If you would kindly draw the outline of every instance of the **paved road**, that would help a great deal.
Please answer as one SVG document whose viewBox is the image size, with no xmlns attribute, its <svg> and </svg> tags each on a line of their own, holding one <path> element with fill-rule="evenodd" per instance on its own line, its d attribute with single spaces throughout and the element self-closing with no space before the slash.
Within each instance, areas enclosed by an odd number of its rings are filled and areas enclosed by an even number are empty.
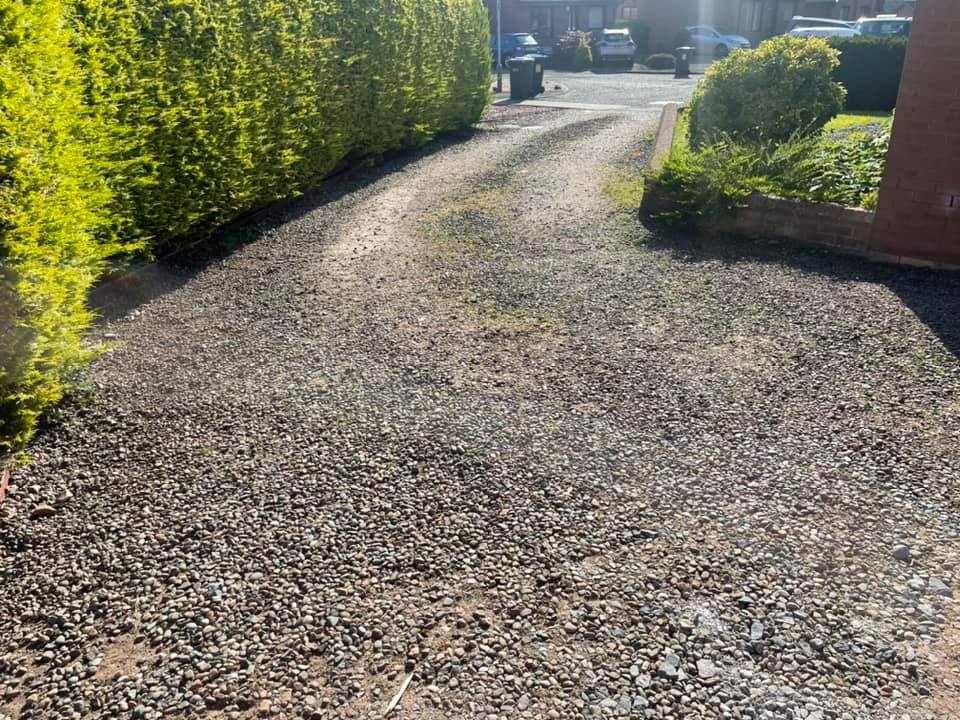
<svg viewBox="0 0 960 720">
<path fill-rule="evenodd" d="M 592 71 L 581 73 L 554 71 L 548 69 L 545 74 L 545 84 L 549 91 L 536 99 L 551 102 L 579 104 L 622 106 L 657 113 L 664 102 L 686 102 L 700 78 L 695 77 L 687 80 L 676 80 L 670 75 L 659 75 L 606 71 Z M 552 87 L 557 83 L 564 89 L 557 91 Z"/>
<path fill-rule="evenodd" d="M 672 76 L 628 73 L 603 71 L 579 73 L 548 71 L 545 78 L 561 84 L 569 90 L 558 94 L 564 102 L 581 103 L 618 104 L 642 109 L 655 108 L 667 101 L 686 102 L 699 79 L 695 77 L 687 80 L 676 80 Z"/>
<path fill-rule="evenodd" d="M 949 595 L 959 585 L 960 367 L 956 355 L 960 285 L 953 277 L 763 244 L 655 233 L 611 200 L 657 116 L 647 115 L 500 107 L 472 137 L 437 145 L 307 198 L 234 236 L 227 252 L 160 266 L 155 296 L 104 329 L 114 347 L 88 373 L 86 393 L 37 439 L 8 504 L 17 514 L 0 523 L 0 716 L 37 719 L 159 718 L 381 718 L 391 696 L 407 688 L 393 720 L 567 720 L 611 717 L 672 720 L 956 720 L 958 620 Z M 59 510 L 44 519 L 27 519 L 36 502 L 58 500 Z"/>
</svg>

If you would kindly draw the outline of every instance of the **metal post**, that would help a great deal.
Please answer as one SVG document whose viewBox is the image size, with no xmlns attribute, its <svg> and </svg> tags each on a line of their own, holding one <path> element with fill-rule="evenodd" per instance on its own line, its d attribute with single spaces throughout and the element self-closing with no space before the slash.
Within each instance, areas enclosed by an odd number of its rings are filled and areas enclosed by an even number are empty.
<svg viewBox="0 0 960 720">
<path fill-rule="evenodd" d="M 502 0 L 497 0 L 496 7 L 497 44 L 497 93 L 503 93 L 503 77 L 502 54 L 502 37 L 501 16 Z"/>
</svg>

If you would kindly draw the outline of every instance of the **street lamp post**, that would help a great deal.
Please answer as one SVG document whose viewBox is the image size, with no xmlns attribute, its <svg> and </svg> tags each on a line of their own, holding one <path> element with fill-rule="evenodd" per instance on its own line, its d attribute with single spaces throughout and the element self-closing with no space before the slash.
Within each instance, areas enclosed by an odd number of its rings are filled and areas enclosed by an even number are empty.
<svg viewBox="0 0 960 720">
<path fill-rule="evenodd" d="M 501 16 L 502 0 L 497 0 L 496 7 L 497 44 L 497 93 L 503 93 L 503 79 L 502 56 L 502 39 Z"/>
</svg>

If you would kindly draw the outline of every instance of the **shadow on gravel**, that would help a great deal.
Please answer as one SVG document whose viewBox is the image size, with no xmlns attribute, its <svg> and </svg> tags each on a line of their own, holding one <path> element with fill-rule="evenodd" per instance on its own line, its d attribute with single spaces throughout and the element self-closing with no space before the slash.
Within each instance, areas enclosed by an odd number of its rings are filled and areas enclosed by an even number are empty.
<svg viewBox="0 0 960 720">
<path fill-rule="evenodd" d="M 276 201 L 206 235 L 191 240 L 187 246 L 155 261 L 129 267 L 123 273 L 108 274 L 90 293 L 89 304 L 102 323 L 120 319 L 153 300 L 180 288 L 205 269 L 285 224 L 296 220 L 319 208 L 375 183 L 388 176 L 454 145 L 467 141 L 483 131 L 478 127 L 448 134 L 418 149 L 397 152 L 389 155 L 376 165 L 365 164 L 349 167 L 298 197 Z"/>
<path fill-rule="evenodd" d="M 932 270 L 876 263 L 824 250 L 798 247 L 775 241 L 757 241 L 734 236 L 687 233 L 668 229 L 642 220 L 641 227 L 646 231 L 641 241 L 652 249 L 668 250 L 680 261 L 692 263 L 721 261 L 730 264 L 745 262 L 785 265 L 806 273 L 822 275 L 841 281 L 885 285 L 938 337 L 949 352 L 960 359 L 960 272 Z"/>
</svg>

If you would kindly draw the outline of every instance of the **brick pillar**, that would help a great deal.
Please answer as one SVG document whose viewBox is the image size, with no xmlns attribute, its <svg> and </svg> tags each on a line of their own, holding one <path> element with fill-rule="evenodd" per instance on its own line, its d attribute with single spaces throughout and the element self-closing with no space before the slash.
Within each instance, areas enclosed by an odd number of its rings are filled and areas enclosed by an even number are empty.
<svg viewBox="0 0 960 720">
<path fill-rule="evenodd" d="M 881 188 L 878 209 L 872 233 L 871 248 L 882 253 L 960 265 L 960 0 L 918 0 L 902 79 L 886 172 Z"/>
</svg>

